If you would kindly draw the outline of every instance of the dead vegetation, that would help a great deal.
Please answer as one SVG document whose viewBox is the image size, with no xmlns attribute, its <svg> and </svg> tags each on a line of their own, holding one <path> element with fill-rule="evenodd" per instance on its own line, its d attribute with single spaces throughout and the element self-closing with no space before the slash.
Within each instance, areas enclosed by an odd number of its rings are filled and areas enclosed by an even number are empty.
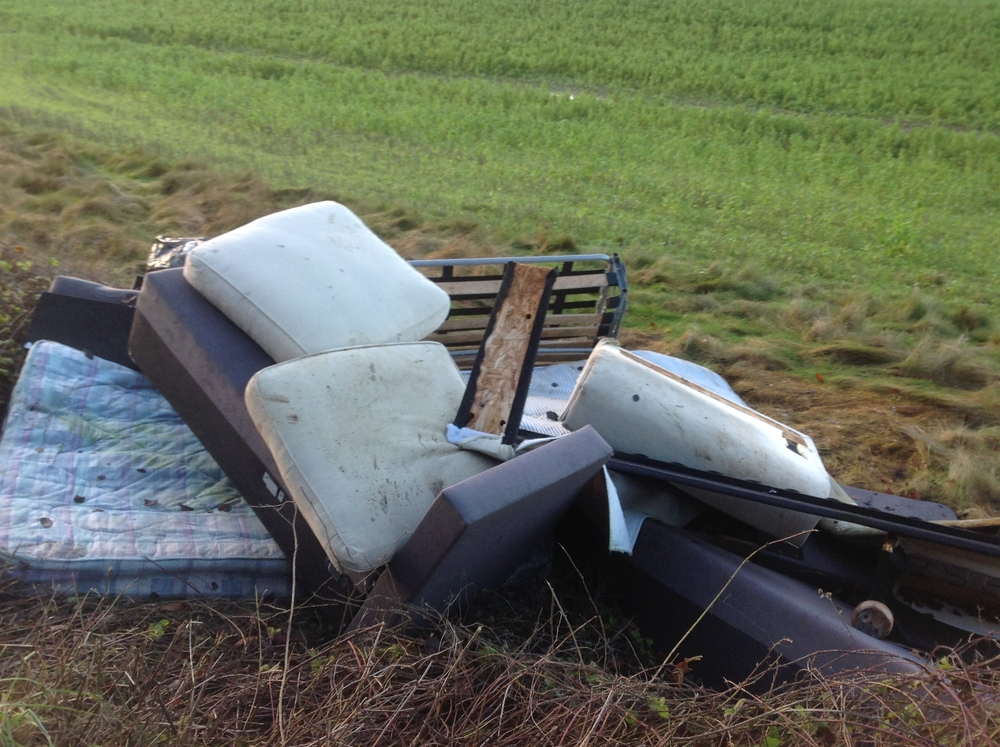
<svg viewBox="0 0 1000 747">
<path fill-rule="evenodd" d="M 286 611 L 254 604 L 184 602 L 136 604 L 123 599 L 35 600 L 4 594 L 0 617 L 0 744 L 235 745 L 377 744 L 450 745 L 602 744 L 783 745 L 864 745 L 994 744 L 999 733 L 997 672 L 988 660 L 966 665 L 959 656 L 940 656 L 919 676 L 806 677 L 779 690 L 766 687 L 770 671 L 716 693 L 681 681 L 674 666 L 626 671 L 614 665 L 622 652 L 598 618 L 576 618 L 563 612 L 557 598 L 520 644 L 490 628 L 441 621 L 430 635 L 411 637 L 380 629 L 329 639 L 308 613 L 299 613 L 291 626 Z"/>
</svg>

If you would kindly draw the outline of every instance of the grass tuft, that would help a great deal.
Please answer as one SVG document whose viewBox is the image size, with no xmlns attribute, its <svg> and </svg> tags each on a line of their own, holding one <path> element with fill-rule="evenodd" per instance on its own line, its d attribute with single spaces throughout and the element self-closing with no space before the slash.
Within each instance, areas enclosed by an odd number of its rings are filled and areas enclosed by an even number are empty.
<svg viewBox="0 0 1000 747">
<path fill-rule="evenodd" d="M 985 360 L 983 351 L 970 347 L 964 337 L 949 341 L 936 340 L 930 337 L 924 337 L 908 356 L 898 363 L 898 370 L 905 375 L 915 378 L 927 378 L 947 387 L 959 389 L 980 389 L 997 378 L 997 370 Z"/>
<path fill-rule="evenodd" d="M 814 348 L 810 351 L 811 355 L 819 357 L 828 357 L 840 363 L 856 366 L 878 366 L 898 362 L 902 359 L 902 355 L 899 351 L 870 345 L 866 345 L 858 341 L 846 341 L 841 343 L 827 345 Z"/>
<path fill-rule="evenodd" d="M 1000 512 L 1000 478 L 996 469 L 1000 460 L 1000 427 L 991 426 L 979 429 L 960 427 L 928 428 L 908 427 L 906 431 L 918 449 L 921 469 L 913 478 L 914 489 L 923 494 L 932 495 L 947 492 L 956 508 L 971 518 L 985 518 Z"/>
</svg>

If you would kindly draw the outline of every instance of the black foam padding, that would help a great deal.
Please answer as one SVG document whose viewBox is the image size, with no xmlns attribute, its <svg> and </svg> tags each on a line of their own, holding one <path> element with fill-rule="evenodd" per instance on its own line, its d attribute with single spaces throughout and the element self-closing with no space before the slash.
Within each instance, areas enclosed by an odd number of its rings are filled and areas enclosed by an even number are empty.
<svg viewBox="0 0 1000 747">
<path fill-rule="evenodd" d="M 351 586 L 344 579 L 338 581 L 321 545 L 291 499 L 270 452 L 250 418 L 243 396 L 250 377 L 275 362 L 247 335 L 185 281 L 180 268 L 149 273 L 140 293 L 129 345 L 132 357 L 207 449 L 254 510 L 295 568 L 299 583 L 325 603 L 337 603 L 350 596 Z"/>
<path fill-rule="evenodd" d="M 766 662 L 777 665 L 767 678 L 756 682 L 755 689 L 765 690 L 775 682 L 792 680 L 805 668 L 825 674 L 852 671 L 867 671 L 915 673 L 921 670 L 920 661 L 901 645 L 868 636 L 850 626 L 850 611 L 821 593 L 817 588 L 749 562 L 741 566 L 742 557 L 713 546 L 683 530 L 674 529 L 654 520 L 645 520 L 631 557 L 618 556 L 616 586 L 622 606 L 634 615 L 639 627 L 666 654 L 686 635 L 676 657 L 703 657 L 692 665 L 691 674 L 712 687 L 725 687 L 727 682 L 744 682 Z M 698 623 L 698 617 L 711 604 L 711 611 Z"/>
<path fill-rule="evenodd" d="M 52 283 L 48 291 L 41 294 L 35 308 L 26 338 L 26 342 L 53 341 L 133 369 L 138 369 L 127 352 L 127 342 L 135 311 L 137 291 L 113 288 L 77 278 L 59 276 Z"/>
<path fill-rule="evenodd" d="M 134 307 L 139 293 L 136 289 L 123 289 L 115 288 L 79 278 L 68 276 L 56 276 L 50 285 L 48 292 L 54 294 L 95 301 L 102 301 L 108 303 L 126 305 Z"/>
<path fill-rule="evenodd" d="M 445 612 L 459 607 L 477 593 L 500 586 L 548 535 L 579 494 L 612 455 L 612 448 L 589 426 L 444 489 L 406 543 L 395 554 L 352 623 L 354 628 L 380 623 L 396 624 L 407 611 L 414 626 L 423 622 L 428 612 Z"/>
</svg>

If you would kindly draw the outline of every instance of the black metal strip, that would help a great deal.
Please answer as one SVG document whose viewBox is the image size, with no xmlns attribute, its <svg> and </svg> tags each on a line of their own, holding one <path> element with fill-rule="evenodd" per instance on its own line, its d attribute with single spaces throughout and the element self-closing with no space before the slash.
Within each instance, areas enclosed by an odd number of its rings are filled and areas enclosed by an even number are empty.
<svg viewBox="0 0 1000 747">
<path fill-rule="evenodd" d="M 937 525 L 915 518 L 890 515 L 877 510 L 861 506 L 853 506 L 832 500 L 808 496 L 792 491 L 770 487 L 691 469 L 677 464 L 666 464 L 635 455 L 617 453 L 607 464 L 607 468 L 704 490 L 779 508 L 866 526 L 900 536 L 909 537 L 1000 558 L 1000 538 L 988 536 L 958 527 Z"/>
</svg>

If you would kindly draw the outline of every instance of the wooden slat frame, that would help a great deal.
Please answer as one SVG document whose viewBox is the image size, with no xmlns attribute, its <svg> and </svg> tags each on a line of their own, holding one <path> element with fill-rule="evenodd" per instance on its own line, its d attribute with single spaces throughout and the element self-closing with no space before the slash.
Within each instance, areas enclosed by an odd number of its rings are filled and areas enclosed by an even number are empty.
<svg viewBox="0 0 1000 747">
<path fill-rule="evenodd" d="M 624 268 L 618 258 L 605 255 L 566 256 L 528 258 L 524 261 L 537 265 L 556 266 L 559 270 L 547 308 L 538 359 L 539 363 L 583 359 L 600 338 L 616 334 L 626 304 Z M 462 368 L 468 368 L 486 329 L 503 277 L 495 270 L 509 261 L 504 258 L 457 260 L 416 261 L 412 264 L 451 296 L 452 306 L 448 319 L 428 338 L 446 345 Z"/>
</svg>

